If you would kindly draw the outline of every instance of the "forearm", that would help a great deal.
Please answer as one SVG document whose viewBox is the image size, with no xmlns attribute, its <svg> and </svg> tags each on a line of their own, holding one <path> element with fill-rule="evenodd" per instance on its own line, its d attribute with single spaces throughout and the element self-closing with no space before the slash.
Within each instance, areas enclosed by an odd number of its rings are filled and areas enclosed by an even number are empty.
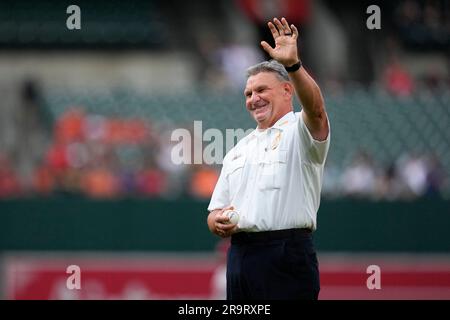
<svg viewBox="0 0 450 320">
<path fill-rule="evenodd" d="M 300 69 L 294 72 L 290 72 L 289 75 L 295 91 L 300 101 L 304 115 L 303 116 L 304 120 L 312 135 L 315 139 L 321 141 L 326 139 L 328 135 L 328 122 L 324 104 L 324 100 L 320 88 L 314 80 L 302 66 Z"/>
<path fill-rule="evenodd" d="M 304 112 L 309 116 L 314 118 L 319 117 L 323 117 L 325 111 L 324 106 L 324 101 L 319 87 L 312 77 L 308 73 L 302 66 L 300 69 L 295 72 L 289 73 L 290 78 L 293 85 L 296 93 L 301 103 Z"/>
</svg>

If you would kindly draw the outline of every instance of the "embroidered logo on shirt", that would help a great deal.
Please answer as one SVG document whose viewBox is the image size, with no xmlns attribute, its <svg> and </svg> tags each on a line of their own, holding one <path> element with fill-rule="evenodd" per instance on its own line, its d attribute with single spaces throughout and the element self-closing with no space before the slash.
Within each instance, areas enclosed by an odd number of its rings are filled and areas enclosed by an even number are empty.
<svg viewBox="0 0 450 320">
<path fill-rule="evenodd" d="M 271 147 L 272 150 L 275 150 L 278 146 L 280 142 L 281 138 L 281 132 L 278 132 L 273 141 Z"/>
</svg>

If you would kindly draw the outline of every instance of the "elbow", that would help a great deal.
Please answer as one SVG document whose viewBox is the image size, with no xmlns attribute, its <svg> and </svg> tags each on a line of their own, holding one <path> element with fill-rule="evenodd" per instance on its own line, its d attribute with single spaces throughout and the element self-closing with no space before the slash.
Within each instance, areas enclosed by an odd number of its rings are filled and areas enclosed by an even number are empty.
<svg viewBox="0 0 450 320">
<path fill-rule="evenodd" d="M 329 134 L 329 127 L 328 118 L 326 113 L 324 109 L 320 114 L 316 121 L 317 125 L 316 134 L 316 140 L 321 141 L 323 141 L 327 139 Z"/>
<path fill-rule="evenodd" d="M 307 115 L 307 120 L 306 122 L 312 136 L 315 140 L 319 141 L 323 141 L 328 138 L 329 130 L 328 118 L 325 109 L 321 108 L 321 110 L 318 110 Z"/>
</svg>

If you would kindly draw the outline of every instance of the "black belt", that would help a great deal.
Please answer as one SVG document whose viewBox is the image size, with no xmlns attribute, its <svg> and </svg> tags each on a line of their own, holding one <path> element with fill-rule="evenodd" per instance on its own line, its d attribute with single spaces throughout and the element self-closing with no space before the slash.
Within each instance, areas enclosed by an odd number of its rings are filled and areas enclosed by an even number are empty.
<svg viewBox="0 0 450 320">
<path fill-rule="evenodd" d="M 299 236 L 311 235 L 312 233 L 311 229 L 307 228 L 297 228 L 293 229 L 289 229 L 271 231 L 253 232 L 239 232 L 232 235 L 231 240 L 232 243 L 247 243 L 264 242 L 274 240 L 279 240 L 293 238 Z"/>
</svg>

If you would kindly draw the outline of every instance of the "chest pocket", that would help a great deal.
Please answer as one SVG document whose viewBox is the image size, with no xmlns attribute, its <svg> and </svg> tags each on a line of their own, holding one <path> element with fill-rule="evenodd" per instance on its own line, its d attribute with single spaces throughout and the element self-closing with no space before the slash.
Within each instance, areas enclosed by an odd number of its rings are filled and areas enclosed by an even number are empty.
<svg viewBox="0 0 450 320">
<path fill-rule="evenodd" d="M 242 156 L 238 158 L 231 161 L 227 167 L 226 173 L 226 177 L 228 181 L 229 185 L 230 194 L 233 199 L 236 193 L 239 189 L 242 182 L 242 178 L 243 168 L 245 164 L 245 160 L 246 160 L 245 156 Z"/>
<path fill-rule="evenodd" d="M 258 184 L 260 190 L 281 189 L 283 182 L 286 178 L 287 162 L 287 150 L 278 150 L 271 150 L 266 153 L 263 159 L 259 163 L 260 168 L 261 178 Z"/>
</svg>

